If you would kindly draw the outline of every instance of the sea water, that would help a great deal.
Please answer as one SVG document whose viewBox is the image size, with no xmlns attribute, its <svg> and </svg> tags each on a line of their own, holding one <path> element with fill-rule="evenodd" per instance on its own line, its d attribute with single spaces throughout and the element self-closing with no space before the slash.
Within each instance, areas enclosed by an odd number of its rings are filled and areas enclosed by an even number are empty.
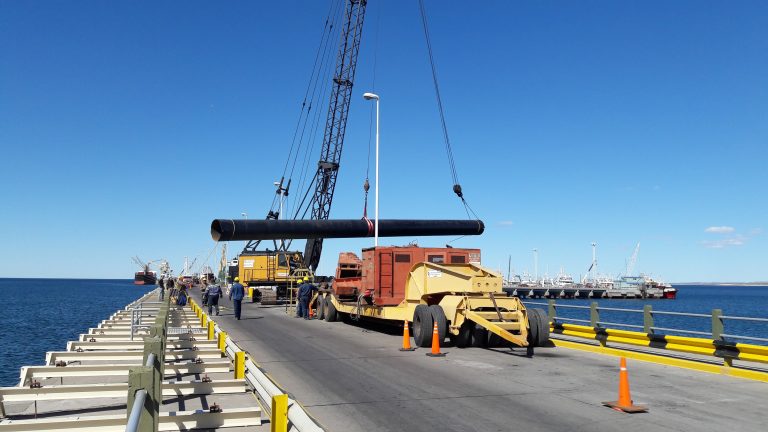
<svg viewBox="0 0 768 432">
<path fill-rule="evenodd" d="M 22 279 L 0 279 L 0 292 L 3 296 L 2 330 L 0 334 L 0 386 L 14 386 L 18 384 L 20 367 L 27 365 L 43 365 L 46 351 L 66 350 L 66 344 L 128 304 L 155 287 L 134 286 L 131 280 Z M 596 300 L 600 307 L 642 310 L 645 304 L 651 305 L 653 310 L 662 311 L 710 314 L 713 309 L 721 309 L 725 315 L 768 318 L 768 286 L 713 286 L 679 285 L 676 300 L 641 300 L 589 299 L 557 300 L 557 304 L 586 306 Z M 706 332 L 711 332 L 711 318 L 656 315 L 654 326 Z M 768 323 L 725 320 L 725 331 L 729 334 L 768 338 Z M 600 321 L 643 325 L 643 314 L 603 310 L 600 315 Z M 560 308 L 557 312 L 558 316 L 589 320 L 589 310 Z M 659 331 L 659 333 L 677 334 L 702 337 L 707 336 L 679 332 Z M 530 299 L 525 303 L 537 303 L 546 301 Z M 530 307 L 546 308 L 546 306 L 530 304 Z"/>
<path fill-rule="evenodd" d="M 18 384 L 20 367 L 27 365 L 44 365 L 46 351 L 64 351 L 68 341 L 75 340 L 90 327 L 96 327 L 100 321 L 106 319 L 113 313 L 155 288 L 154 286 L 135 286 L 131 280 L 27 279 L 0 279 L 0 293 L 4 306 L 0 318 L 2 322 L 0 334 L 0 386 L 14 386 Z"/>
</svg>

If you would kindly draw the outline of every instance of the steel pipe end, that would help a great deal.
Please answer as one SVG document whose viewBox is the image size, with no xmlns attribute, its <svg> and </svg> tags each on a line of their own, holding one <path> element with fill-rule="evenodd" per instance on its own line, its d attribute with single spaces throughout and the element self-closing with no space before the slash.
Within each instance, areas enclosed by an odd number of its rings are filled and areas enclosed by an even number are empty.
<svg viewBox="0 0 768 432">
<path fill-rule="evenodd" d="M 214 241 L 226 241 L 230 240 L 235 231 L 235 227 L 234 220 L 216 219 L 211 222 L 211 236 Z"/>
</svg>

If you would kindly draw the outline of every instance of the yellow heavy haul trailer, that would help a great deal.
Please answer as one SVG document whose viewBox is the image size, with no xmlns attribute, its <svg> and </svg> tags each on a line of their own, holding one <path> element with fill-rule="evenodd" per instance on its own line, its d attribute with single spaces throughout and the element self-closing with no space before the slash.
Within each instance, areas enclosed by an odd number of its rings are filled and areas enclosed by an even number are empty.
<svg viewBox="0 0 768 432">
<path fill-rule="evenodd" d="M 527 347 L 532 354 L 532 347 L 545 345 L 549 338 L 549 325 L 547 316 L 542 309 L 527 309 L 518 298 L 508 297 L 502 289 L 502 275 L 479 265 L 480 250 L 474 249 L 402 247 L 378 247 L 364 250 L 362 260 L 352 253 L 341 253 L 335 279 L 331 289 L 321 290 L 313 301 L 317 308 L 317 317 L 329 321 L 351 318 L 384 320 L 394 324 L 410 323 L 415 344 L 424 348 L 431 344 L 434 323 L 438 324 L 439 338 L 442 345 L 448 336 L 457 347 L 499 345 L 505 341 L 520 347 Z"/>
</svg>

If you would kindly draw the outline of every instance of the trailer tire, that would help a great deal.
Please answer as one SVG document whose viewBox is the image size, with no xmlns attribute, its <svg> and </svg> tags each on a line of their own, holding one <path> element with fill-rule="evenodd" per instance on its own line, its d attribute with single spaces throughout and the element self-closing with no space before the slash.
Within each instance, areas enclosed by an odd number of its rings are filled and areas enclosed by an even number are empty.
<svg viewBox="0 0 768 432">
<path fill-rule="evenodd" d="M 329 295 L 325 299 L 324 311 L 325 315 L 325 320 L 328 322 L 334 322 L 338 320 L 338 314 L 336 309 L 331 299 L 333 297 Z"/>
<path fill-rule="evenodd" d="M 443 310 L 441 306 L 437 305 L 430 305 L 429 308 L 434 323 L 437 323 L 438 331 L 439 345 L 443 348 L 445 345 L 445 341 L 447 334 L 448 326 L 447 319 Z M 431 335 L 430 337 L 430 346 L 431 344 Z M 430 331 L 430 335 L 434 332 Z"/>
<path fill-rule="evenodd" d="M 498 335 L 492 332 L 488 331 L 488 347 L 492 347 L 494 348 L 501 347 L 504 340 Z"/>
<path fill-rule="evenodd" d="M 325 311 L 326 301 L 324 296 L 320 295 L 319 294 L 316 300 L 316 308 L 317 310 L 316 315 L 316 319 L 321 320 L 325 318 Z"/>
<path fill-rule="evenodd" d="M 530 346 L 536 346 L 538 339 L 539 324 L 538 323 L 538 315 L 533 312 L 534 309 L 527 309 L 528 327 L 528 342 Z"/>
<path fill-rule="evenodd" d="M 528 309 L 528 313 L 531 338 L 530 342 L 532 342 L 535 347 L 545 346 L 549 340 L 549 323 L 547 314 L 541 309 L 536 308 L 532 309 Z"/>
<path fill-rule="evenodd" d="M 427 305 L 420 304 L 416 306 L 414 313 L 412 328 L 413 328 L 413 336 L 415 345 L 419 347 L 429 347 L 431 343 L 431 338 L 433 327 L 433 319 L 431 311 Z"/>
<path fill-rule="evenodd" d="M 459 330 L 459 334 L 454 337 L 456 347 L 461 348 L 466 348 L 472 344 L 472 339 L 475 327 L 475 323 L 470 321 L 465 321 L 461 326 Z"/>
<path fill-rule="evenodd" d="M 488 331 L 484 327 L 480 326 L 475 326 L 473 333 L 473 338 L 472 346 L 475 347 L 486 348 L 488 343 Z"/>
</svg>

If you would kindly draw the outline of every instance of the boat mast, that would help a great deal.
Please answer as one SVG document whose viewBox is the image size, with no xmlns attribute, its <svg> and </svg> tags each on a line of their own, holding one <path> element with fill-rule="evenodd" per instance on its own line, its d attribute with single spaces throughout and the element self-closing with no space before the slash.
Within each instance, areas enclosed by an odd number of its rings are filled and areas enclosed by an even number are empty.
<svg viewBox="0 0 768 432">
<path fill-rule="evenodd" d="M 626 271 L 625 275 L 628 276 L 632 275 L 637 261 L 639 251 L 640 243 L 638 242 L 636 246 L 632 255 L 628 261 L 626 267 Z"/>
<path fill-rule="evenodd" d="M 508 258 L 508 264 L 507 279 L 508 283 L 511 283 L 511 255 L 509 255 Z"/>
</svg>

